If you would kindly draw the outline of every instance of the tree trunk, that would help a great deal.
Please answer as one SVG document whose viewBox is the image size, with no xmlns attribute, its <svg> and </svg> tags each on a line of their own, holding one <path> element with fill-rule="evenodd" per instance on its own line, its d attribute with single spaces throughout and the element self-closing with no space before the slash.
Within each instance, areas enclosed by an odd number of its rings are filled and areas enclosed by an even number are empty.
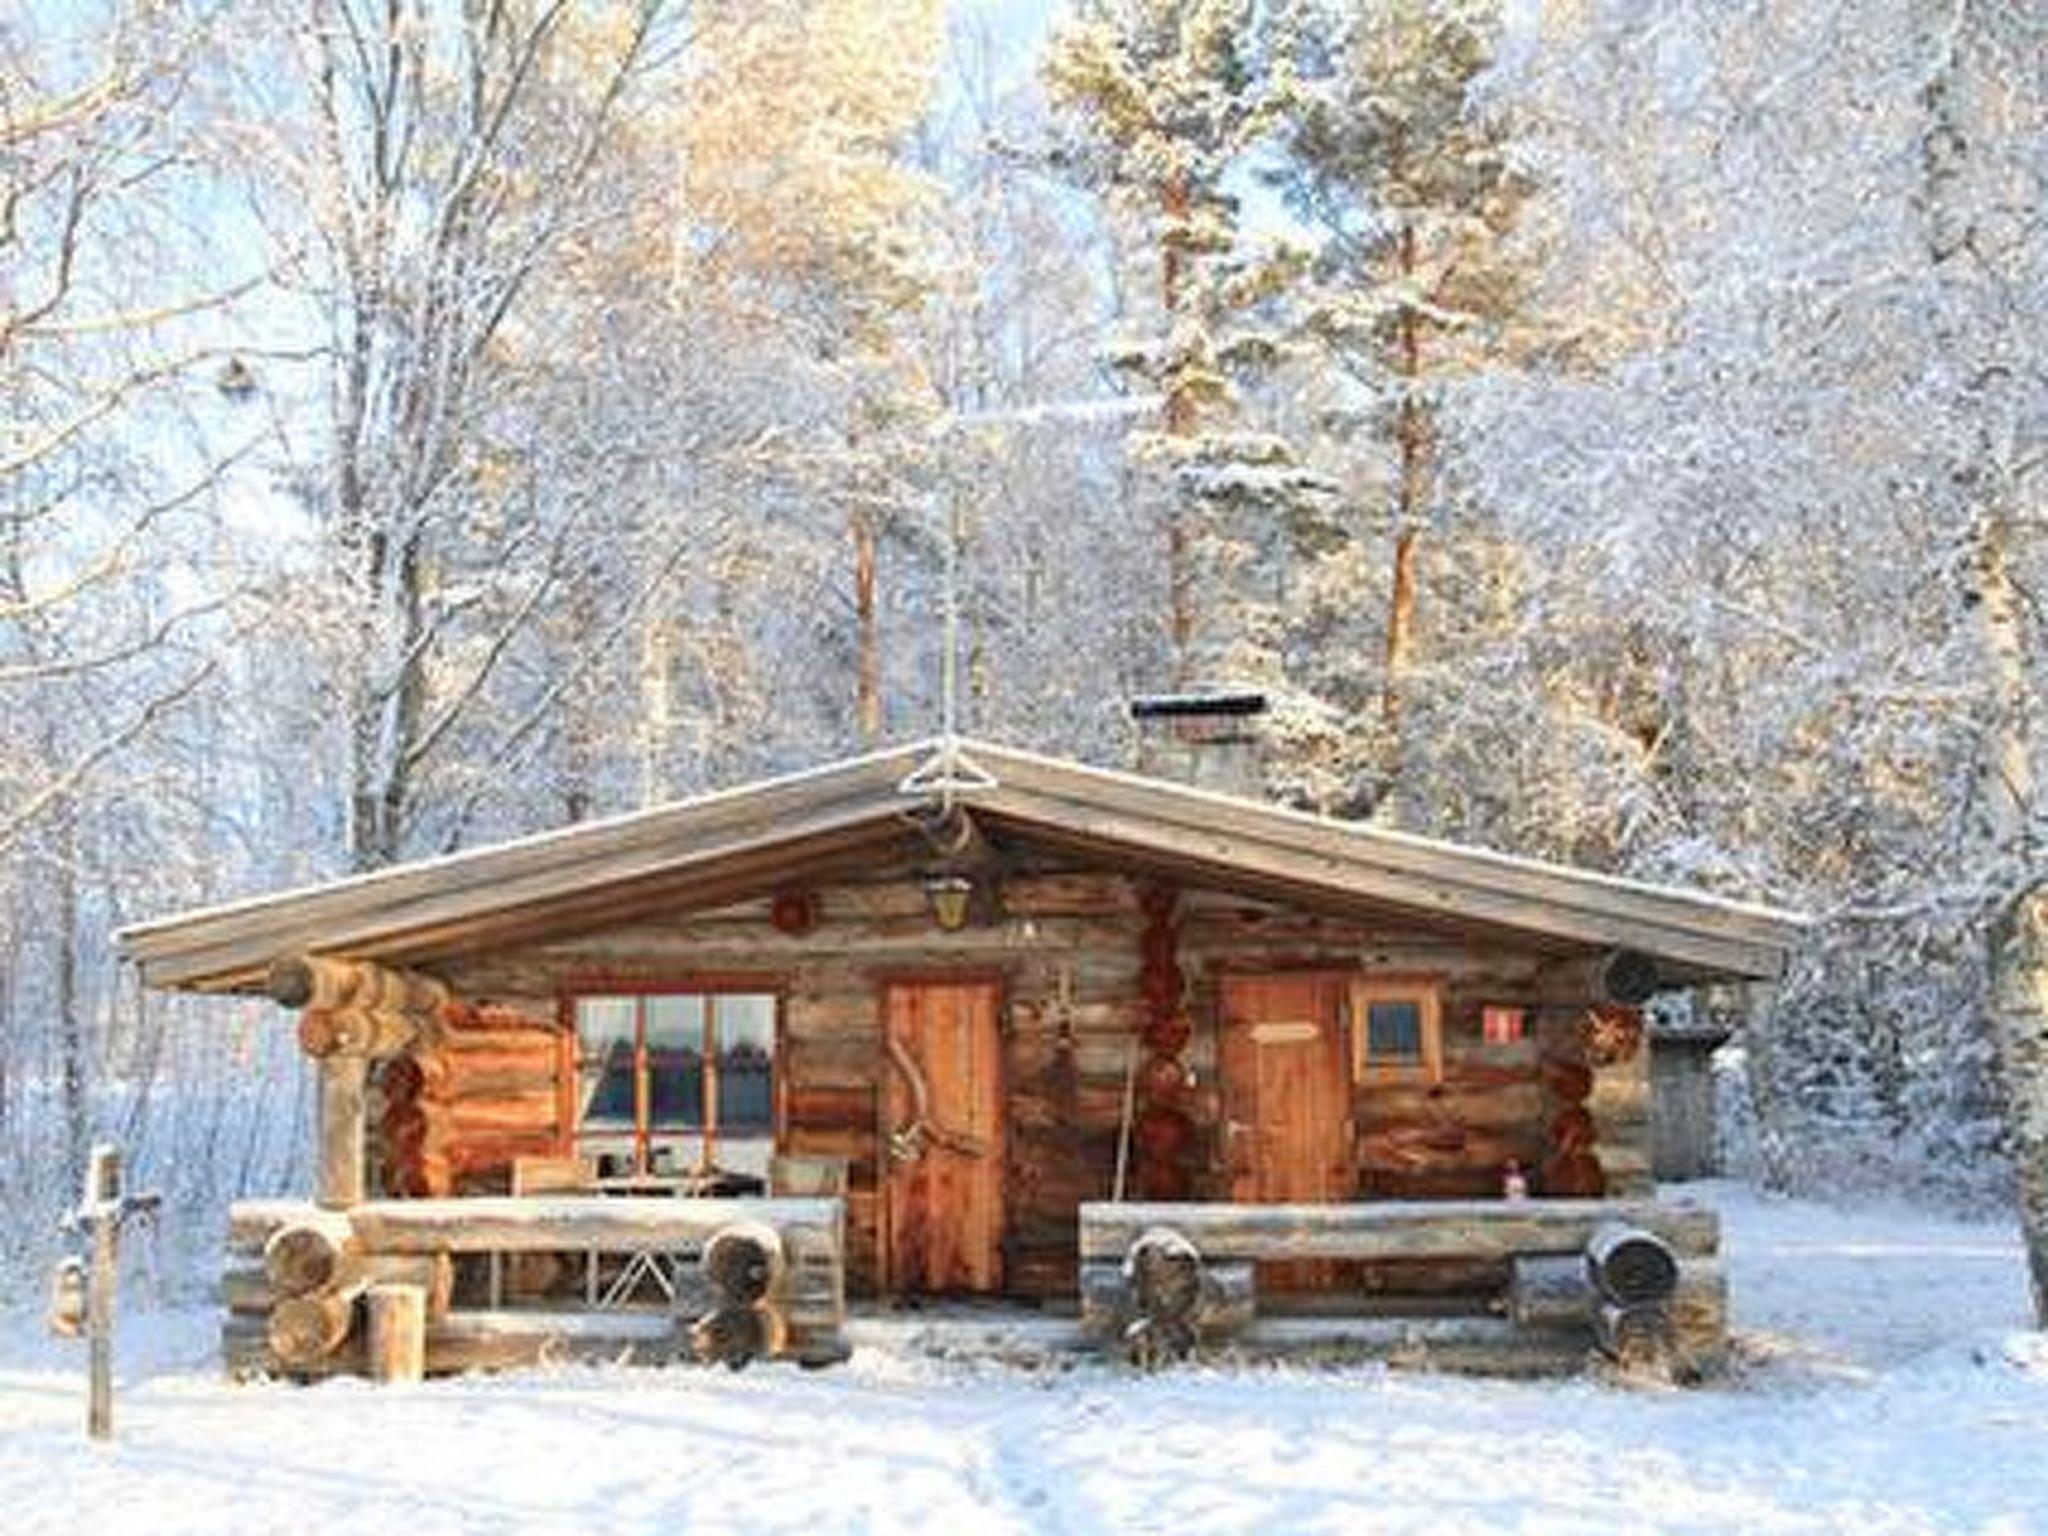
<svg viewBox="0 0 2048 1536">
<path fill-rule="evenodd" d="M 1927 257 L 1934 281 L 1936 336 L 1964 382 L 1948 402 L 1958 445 L 1945 488 L 1967 539 L 1961 605 L 1986 687 L 1987 716 L 1977 755 L 1969 874 L 1995 893 L 2038 878 L 2032 724 L 2040 702 L 2040 660 L 2030 654 L 2028 611 L 2012 569 L 2014 533 L 2028 521 L 2025 433 L 2032 402 L 2020 381 L 2030 377 L 2015 292 L 2024 292 L 2032 247 L 1998 235 L 2009 209 L 2031 190 L 2030 169 L 1999 157 L 2012 116 L 2013 50 L 2038 50 L 2037 38 L 2000 33 L 2007 20 L 1981 8 L 1930 6 L 1925 23 L 1931 61 L 1922 90 L 1922 211 Z M 2044 888 L 2036 884 L 2003 912 L 1987 938 L 1995 998 L 1990 1010 L 2001 1067 L 2037 1320 L 2048 1327 L 2048 935 Z"/>
<path fill-rule="evenodd" d="M 1176 494 L 1167 510 L 1167 547 L 1170 649 L 1177 687 L 1195 683 L 1193 654 L 1195 593 L 1192 565 L 1192 542 L 1184 508 Z M 1184 257 L 1180 242 L 1191 208 L 1191 194 L 1184 173 L 1170 177 L 1163 191 L 1162 204 L 1167 232 L 1160 257 L 1161 338 L 1169 342 L 1177 327 L 1184 301 Z M 1196 402 L 1184 379 L 1171 372 L 1164 378 L 1163 423 L 1167 436 L 1191 438 L 1196 428 Z"/>
<path fill-rule="evenodd" d="M 1419 550 L 1430 492 L 1432 430 L 1425 405 L 1418 395 L 1423 371 L 1422 319 L 1411 306 L 1403 309 L 1399 327 L 1394 370 L 1403 388 L 1396 426 L 1397 470 L 1394 553 L 1386 635 L 1382 726 L 1387 746 L 1379 811 L 1383 819 L 1397 811 L 1396 791 L 1403 769 L 1406 696 L 1414 659 Z M 1413 281 L 1419 261 L 1413 227 L 1404 229 L 1398 246 L 1400 270 L 1404 280 Z"/>
<path fill-rule="evenodd" d="M 855 606 L 857 626 L 857 719 L 862 743 L 870 747 L 879 743 L 883 729 L 882 672 L 878 609 L 878 540 L 872 516 L 860 511 L 852 519 Z"/>
<path fill-rule="evenodd" d="M 675 733 L 674 708 L 675 620 L 658 595 L 651 603 L 640 628 L 638 670 L 640 708 L 637 735 L 639 766 L 638 802 L 643 808 L 661 804 L 669 794 L 668 760 Z"/>
<path fill-rule="evenodd" d="M 80 981 L 77 806 L 67 797 L 55 821 L 54 895 L 55 953 L 54 997 L 60 1049 L 66 1183 L 69 1188 L 80 1188 L 90 1147 L 90 1044 L 83 1015 Z"/>
<path fill-rule="evenodd" d="M 1998 1040 L 2008 1095 L 2008 1117 L 2015 1167 L 2020 1220 L 2029 1269 L 2036 1325 L 2048 1330 L 2048 885 L 2018 900 L 1994 936 Z"/>
</svg>

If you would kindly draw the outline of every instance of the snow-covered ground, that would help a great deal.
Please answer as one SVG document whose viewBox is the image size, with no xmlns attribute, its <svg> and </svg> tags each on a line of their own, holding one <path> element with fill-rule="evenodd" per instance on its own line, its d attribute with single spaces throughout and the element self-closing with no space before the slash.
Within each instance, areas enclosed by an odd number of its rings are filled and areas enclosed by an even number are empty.
<svg viewBox="0 0 2048 1536">
<path fill-rule="evenodd" d="M 2048 1340 L 2027 1331 L 2020 1251 L 2007 1229 L 1766 1199 L 1731 1184 L 1693 1188 L 1724 1209 L 1744 1367 L 1729 1384 L 1687 1392 L 1420 1378 L 1371 1369 L 1189 1369 L 1144 1379 L 1104 1364 L 1032 1369 L 916 1358 L 865 1347 L 834 1372 L 570 1370 L 397 1389 L 223 1385 L 211 1363 L 213 1316 L 198 1311 L 127 1320 L 117 1442 L 93 1447 L 80 1436 L 81 1347 L 42 1338 L 26 1314 L 0 1332 L 0 1533 L 66 1533 L 405 1532 L 913 1532 L 925 1536 L 1018 1532 L 1606 1532 L 2048 1532 Z"/>
</svg>

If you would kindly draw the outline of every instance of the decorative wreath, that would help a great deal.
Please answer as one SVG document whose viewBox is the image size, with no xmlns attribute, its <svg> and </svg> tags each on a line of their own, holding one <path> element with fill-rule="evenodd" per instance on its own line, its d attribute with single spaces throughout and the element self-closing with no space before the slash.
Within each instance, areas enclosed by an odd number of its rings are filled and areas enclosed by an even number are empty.
<svg viewBox="0 0 2048 1536">
<path fill-rule="evenodd" d="M 1588 1063 L 1596 1067 L 1608 1067 L 1632 1058 L 1641 1046 L 1644 1033 L 1644 1016 L 1639 1008 L 1618 1004 L 1601 1004 L 1590 1009 L 1581 1021 L 1580 1036 Z"/>
</svg>

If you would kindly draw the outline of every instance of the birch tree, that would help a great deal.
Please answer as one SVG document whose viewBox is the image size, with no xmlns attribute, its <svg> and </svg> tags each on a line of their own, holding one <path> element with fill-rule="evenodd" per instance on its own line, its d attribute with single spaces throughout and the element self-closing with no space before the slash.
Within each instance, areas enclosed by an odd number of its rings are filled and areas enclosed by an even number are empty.
<svg viewBox="0 0 2048 1536">
<path fill-rule="evenodd" d="M 279 172 L 308 215 L 320 259 L 309 296 L 328 335 L 327 444 L 315 501 L 324 569 L 340 600 L 321 620 L 347 762 L 347 862 L 360 869 L 391 862 L 421 835 L 434 771 L 456 756 L 465 726 L 515 642 L 562 586 L 581 529 L 529 515 L 532 505 L 497 499 L 480 450 L 486 418 L 503 411 L 523 382 L 504 365 L 507 334 L 534 319 L 522 306 L 535 276 L 601 207 L 591 201 L 607 149 L 633 100 L 664 13 L 660 0 L 635 0 L 582 13 L 563 3 L 491 3 L 459 10 L 418 0 L 392 5 L 313 0 L 298 44 L 305 116 L 282 124 Z"/>
</svg>

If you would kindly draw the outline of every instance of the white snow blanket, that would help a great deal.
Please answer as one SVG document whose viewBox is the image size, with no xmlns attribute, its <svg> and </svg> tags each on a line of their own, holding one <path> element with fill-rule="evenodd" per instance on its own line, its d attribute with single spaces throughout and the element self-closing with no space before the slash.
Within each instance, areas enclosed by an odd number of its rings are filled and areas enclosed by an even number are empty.
<svg viewBox="0 0 2048 1536">
<path fill-rule="evenodd" d="M 778 1364 L 744 1372 L 575 1368 L 384 1390 L 361 1384 L 231 1386 L 218 1379 L 211 1313 L 188 1311 L 126 1318 L 116 1442 L 96 1447 L 81 1436 L 83 1346 L 41 1337 L 36 1319 L 17 1313 L 0 1339 L 0 1526 L 9 1536 L 272 1532 L 513 1533 L 900 1532 L 928 1536 L 1119 1532 L 1696 1532 L 2048 1532 L 2048 1342 L 2027 1329 L 2020 1251 L 2010 1231 L 1897 1212 L 1839 1211 L 1718 1184 L 1691 1188 L 1723 1207 L 1744 1365 L 1728 1383 L 1689 1392 L 1418 1377 L 1371 1368 L 1183 1369 L 1148 1379 L 1096 1362 L 1022 1368 L 861 1348 L 848 1366 L 816 1375 Z"/>
</svg>

